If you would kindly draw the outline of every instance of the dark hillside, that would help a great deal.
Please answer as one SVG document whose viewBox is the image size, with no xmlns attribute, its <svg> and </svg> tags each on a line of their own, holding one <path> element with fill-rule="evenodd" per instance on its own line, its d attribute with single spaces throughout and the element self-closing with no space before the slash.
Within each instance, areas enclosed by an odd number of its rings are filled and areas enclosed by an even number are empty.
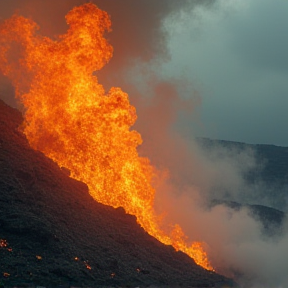
<svg viewBox="0 0 288 288">
<path fill-rule="evenodd" d="M 288 147 L 283 147 L 272 145 L 255 145 L 256 152 L 259 159 L 264 159 L 264 168 L 262 171 L 260 176 L 262 180 L 266 182 L 267 184 L 273 182 L 279 185 L 288 185 Z"/>
<path fill-rule="evenodd" d="M 70 178 L 52 161 L 39 152 L 32 150 L 23 134 L 19 131 L 22 121 L 22 116 L 18 111 L 9 107 L 0 100 L 0 240 L 0 281 L 8 286 L 32 283 L 39 285 L 54 287 L 60 284 L 97 287 L 102 286 L 119 286 L 130 287 L 156 285 L 162 285 L 192 287 L 221 287 L 225 282 L 232 284 L 230 280 L 215 273 L 207 271 L 196 265 L 191 258 L 169 246 L 165 246 L 150 236 L 137 224 L 134 216 L 127 215 L 122 208 L 115 209 L 96 202 L 90 196 L 86 185 Z"/>
</svg>

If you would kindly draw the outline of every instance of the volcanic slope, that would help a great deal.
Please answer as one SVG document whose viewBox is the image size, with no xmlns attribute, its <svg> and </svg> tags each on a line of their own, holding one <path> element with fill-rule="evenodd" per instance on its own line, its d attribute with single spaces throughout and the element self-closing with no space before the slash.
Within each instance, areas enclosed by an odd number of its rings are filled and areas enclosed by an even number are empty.
<svg viewBox="0 0 288 288">
<path fill-rule="evenodd" d="M 220 287 L 225 284 L 233 285 L 232 281 L 220 275 L 197 266 L 193 260 L 181 252 L 176 252 L 173 247 L 164 245 L 149 235 L 137 224 L 134 216 L 126 214 L 123 208 L 116 209 L 98 203 L 90 196 L 86 185 L 68 177 L 67 172 L 45 156 L 40 152 L 31 149 L 25 137 L 20 131 L 23 118 L 19 111 L 8 106 L 0 100 L 0 240 L 0 276 L 5 285 L 19 285 L 25 283 L 54 286 L 63 284 L 91 286 L 95 287 L 108 285 L 132 287 L 138 286 L 161 285 L 193 287 Z"/>
</svg>

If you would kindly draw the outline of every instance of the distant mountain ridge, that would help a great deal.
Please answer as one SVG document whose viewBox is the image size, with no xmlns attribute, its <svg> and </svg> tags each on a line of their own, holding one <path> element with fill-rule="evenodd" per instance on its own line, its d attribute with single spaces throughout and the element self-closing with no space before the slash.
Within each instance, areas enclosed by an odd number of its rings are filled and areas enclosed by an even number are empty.
<svg viewBox="0 0 288 288">
<path fill-rule="evenodd" d="M 244 175 L 248 185 L 257 186 L 259 182 L 266 190 L 259 194 L 260 197 L 267 197 L 270 201 L 271 206 L 274 208 L 285 212 L 288 205 L 288 147 L 283 147 L 274 145 L 262 144 L 249 144 L 223 140 L 214 140 L 206 138 L 200 138 L 197 140 L 204 149 L 210 149 L 214 147 L 223 147 L 229 150 L 241 151 L 250 150 L 254 153 L 255 160 L 259 165 L 255 170 L 249 171 L 249 174 Z M 256 203 L 247 203 L 250 204 L 258 204 Z"/>
<path fill-rule="evenodd" d="M 212 147 L 218 145 L 230 149 L 235 149 L 244 150 L 249 148 L 255 151 L 255 155 L 259 162 L 263 162 L 264 166 L 262 170 L 259 175 L 254 175 L 254 177 L 259 177 L 267 183 L 276 182 L 276 181 L 284 185 L 288 185 L 288 147 L 285 147 L 267 144 L 249 144 L 224 140 L 214 140 L 206 138 L 199 138 L 198 141 L 207 147 Z"/>
<path fill-rule="evenodd" d="M 249 215 L 257 221 L 259 221 L 262 225 L 262 233 L 267 236 L 281 235 L 282 231 L 282 225 L 287 216 L 283 211 L 269 207 L 261 205 L 255 205 L 257 204 L 252 205 L 246 204 L 244 205 L 237 202 L 231 201 L 215 200 L 211 202 L 211 207 L 219 205 L 224 205 L 236 211 L 244 208 L 248 209 Z"/>
</svg>

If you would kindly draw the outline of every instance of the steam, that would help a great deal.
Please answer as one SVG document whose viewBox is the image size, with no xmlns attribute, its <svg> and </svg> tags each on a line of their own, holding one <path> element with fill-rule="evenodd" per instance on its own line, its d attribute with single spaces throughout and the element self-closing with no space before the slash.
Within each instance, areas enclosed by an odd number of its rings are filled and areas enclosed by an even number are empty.
<svg viewBox="0 0 288 288">
<path fill-rule="evenodd" d="M 179 97 L 177 90 L 173 89 L 166 83 L 161 83 L 157 93 L 158 97 L 147 105 L 145 113 L 150 116 L 147 122 L 138 128 L 142 131 L 144 141 L 142 148 L 145 152 L 152 159 L 152 163 L 161 169 L 165 167 L 169 170 L 169 178 L 157 187 L 155 206 L 158 213 L 164 213 L 168 223 L 172 221 L 180 224 L 185 234 L 193 241 L 206 241 L 209 258 L 218 272 L 233 278 L 243 287 L 270 287 L 286 287 L 288 279 L 285 269 L 288 264 L 287 245 L 288 235 L 287 226 L 285 222 L 280 233 L 273 236 L 268 236 L 263 233 L 263 224 L 253 216 L 250 210 L 244 206 L 240 209 L 233 209 L 223 204 L 212 206 L 214 200 L 235 201 L 239 203 L 260 204 L 272 206 L 271 198 L 263 199 L 263 190 L 267 192 L 272 187 L 266 187 L 264 183 L 249 183 L 246 176 L 263 168 L 264 163 L 259 163 L 254 151 L 247 147 L 231 148 L 220 145 L 208 145 L 204 140 L 200 141 L 193 138 L 187 139 L 176 129 L 175 122 L 181 108 L 187 114 L 194 113 L 200 101 L 197 94 L 188 102 Z"/>
<path fill-rule="evenodd" d="M 261 224 L 252 218 L 248 209 L 244 208 L 236 211 L 223 205 L 216 206 L 210 210 L 206 209 L 196 204 L 199 199 L 199 191 L 187 188 L 182 196 L 178 197 L 172 192 L 169 200 L 165 199 L 165 203 L 161 202 L 170 209 L 168 215 L 181 224 L 185 233 L 187 233 L 191 239 L 201 239 L 207 242 L 210 258 L 217 271 L 235 279 L 242 287 L 286 287 L 288 279 L 285 270 L 287 266 L 287 244 L 288 236 L 286 227 L 281 236 L 266 238 L 261 231 Z"/>
<path fill-rule="evenodd" d="M 180 5 L 176 0 L 157 1 L 153 0 L 124 0 L 120 1 L 110 0 L 95 0 L 91 1 L 112 15 L 113 32 L 107 36 L 114 48 L 114 56 L 109 64 L 97 75 L 107 90 L 112 84 L 120 87 L 129 94 L 132 102 L 137 108 L 138 120 L 135 127 L 141 134 L 144 141 L 139 153 L 150 158 L 153 165 L 164 171 L 169 170 L 169 179 L 157 185 L 155 208 L 159 213 L 165 213 L 168 222 L 179 223 L 191 240 L 206 242 L 208 253 L 214 266 L 219 272 L 236 279 L 244 287 L 275 287 L 288 286 L 287 268 L 288 264 L 288 238 L 287 223 L 283 223 L 283 233 L 268 237 L 263 234 L 262 224 L 251 216 L 251 212 L 246 208 L 236 210 L 223 205 L 210 205 L 215 200 L 224 200 L 245 203 L 259 203 L 269 205 L 270 199 L 258 199 L 261 190 L 269 189 L 262 183 L 249 184 L 244 177 L 256 169 L 261 169 L 255 158 L 254 152 L 249 149 L 231 149 L 220 146 L 207 148 L 203 143 L 195 140 L 191 134 L 194 128 L 188 127 L 188 135 L 176 129 L 180 118 L 197 120 L 198 109 L 201 104 L 199 93 L 187 79 L 168 79 L 156 73 L 169 55 L 166 46 L 167 36 L 162 25 L 165 17 L 178 14 L 181 9 L 192 9 L 198 5 L 212 5 L 214 1 L 196 1 L 182 0 Z M 19 13 L 34 20 L 41 27 L 41 33 L 51 37 L 63 33 L 66 29 L 64 16 L 73 6 L 82 4 L 87 1 L 77 0 L 49 1 L 27 0 L 0 0 L 0 20 L 10 17 L 17 9 Z M 1 76 L 0 81 L 0 97 L 12 106 L 16 106 L 13 90 L 7 79 Z"/>
<path fill-rule="evenodd" d="M 261 191 L 253 190 L 259 187 L 247 183 L 245 175 L 258 168 L 254 153 L 251 149 L 246 150 L 228 149 L 220 146 L 210 147 L 210 153 L 196 140 L 191 140 L 188 146 L 181 136 L 177 139 L 174 134 L 172 139 L 166 139 L 169 143 L 174 143 L 174 150 L 171 145 L 169 161 L 170 179 L 158 187 L 156 197 L 156 208 L 159 213 L 165 213 L 168 222 L 172 220 L 180 224 L 185 234 L 193 241 L 203 241 L 207 243 L 208 254 L 213 266 L 218 272 L 234 279 L 243 287 L 270 287 L 286 287 L 288 283 L 288 277 L 285 268 L 288 264 L 287 251 L 288 236 L 287 223 L 283 223 L 280 230 L 276 227 L 270 227 L 274 231 L 279 231 L 273 235 L 265 234 L 262 223 L 254 217 L 250 209 L 244 206 L 241 208 L 233 209 L 223 204 L 213 205 L 213 200 L 217 199 L 251 204 L 259 203 L 263 200 L 255 197 Z M 265 189 L 262 183 L 261 188 Z M 255 200 L 249 203 L 251 199 Z"/>
</svg>

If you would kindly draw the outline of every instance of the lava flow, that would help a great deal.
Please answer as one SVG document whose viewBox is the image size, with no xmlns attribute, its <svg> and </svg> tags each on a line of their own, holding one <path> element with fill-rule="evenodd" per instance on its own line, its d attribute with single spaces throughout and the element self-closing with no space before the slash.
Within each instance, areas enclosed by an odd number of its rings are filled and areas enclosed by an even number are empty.
<svg viewBox="0 0 288 288">
<path fill-rule="evenodd" d="M 108 14 L 93 4 L 89 3 L 73 9 L 65 16 L 69 28 L 66 34 L 58 37 L 57 41 L 37 34 L 38 26 L 31 20 L 15 15 L 0 24 L 0 69 L 14 84 L 17 98 L 21 100 L 25 108 L 24 132 L 33 148 L 39 150 L 62 166 L 69 169 L 72 177 L 88 184 L 90 194 L 99 202 L 116 207 L 123 206 L 127 213 L 136 215 L 138 222 L 148 233 L 164 243 L 184 252 L 194 259 L 196 263 L 209 270 L 213 269 L 200 242 L 188 243 L 180 226 L 176 224 L 170 233 L 164 233 L 160 219 L 153 209 L 155 191 L 151 183 L 158 173 L 152 166 L 147 158 L 139 157 L 137 148 L 142 142 L 140 134 L 130 129 L 136 120 L 136 110 L 129 102 L 128 95 L 119 88 L 111 88 L 107 95 L 102 85 L 98 83 L 97 78 L 93 73 L 103 67 L 112 56 L 113 49 L 103 36 L 110 30 L 111 22 Z"/>
</svg>

